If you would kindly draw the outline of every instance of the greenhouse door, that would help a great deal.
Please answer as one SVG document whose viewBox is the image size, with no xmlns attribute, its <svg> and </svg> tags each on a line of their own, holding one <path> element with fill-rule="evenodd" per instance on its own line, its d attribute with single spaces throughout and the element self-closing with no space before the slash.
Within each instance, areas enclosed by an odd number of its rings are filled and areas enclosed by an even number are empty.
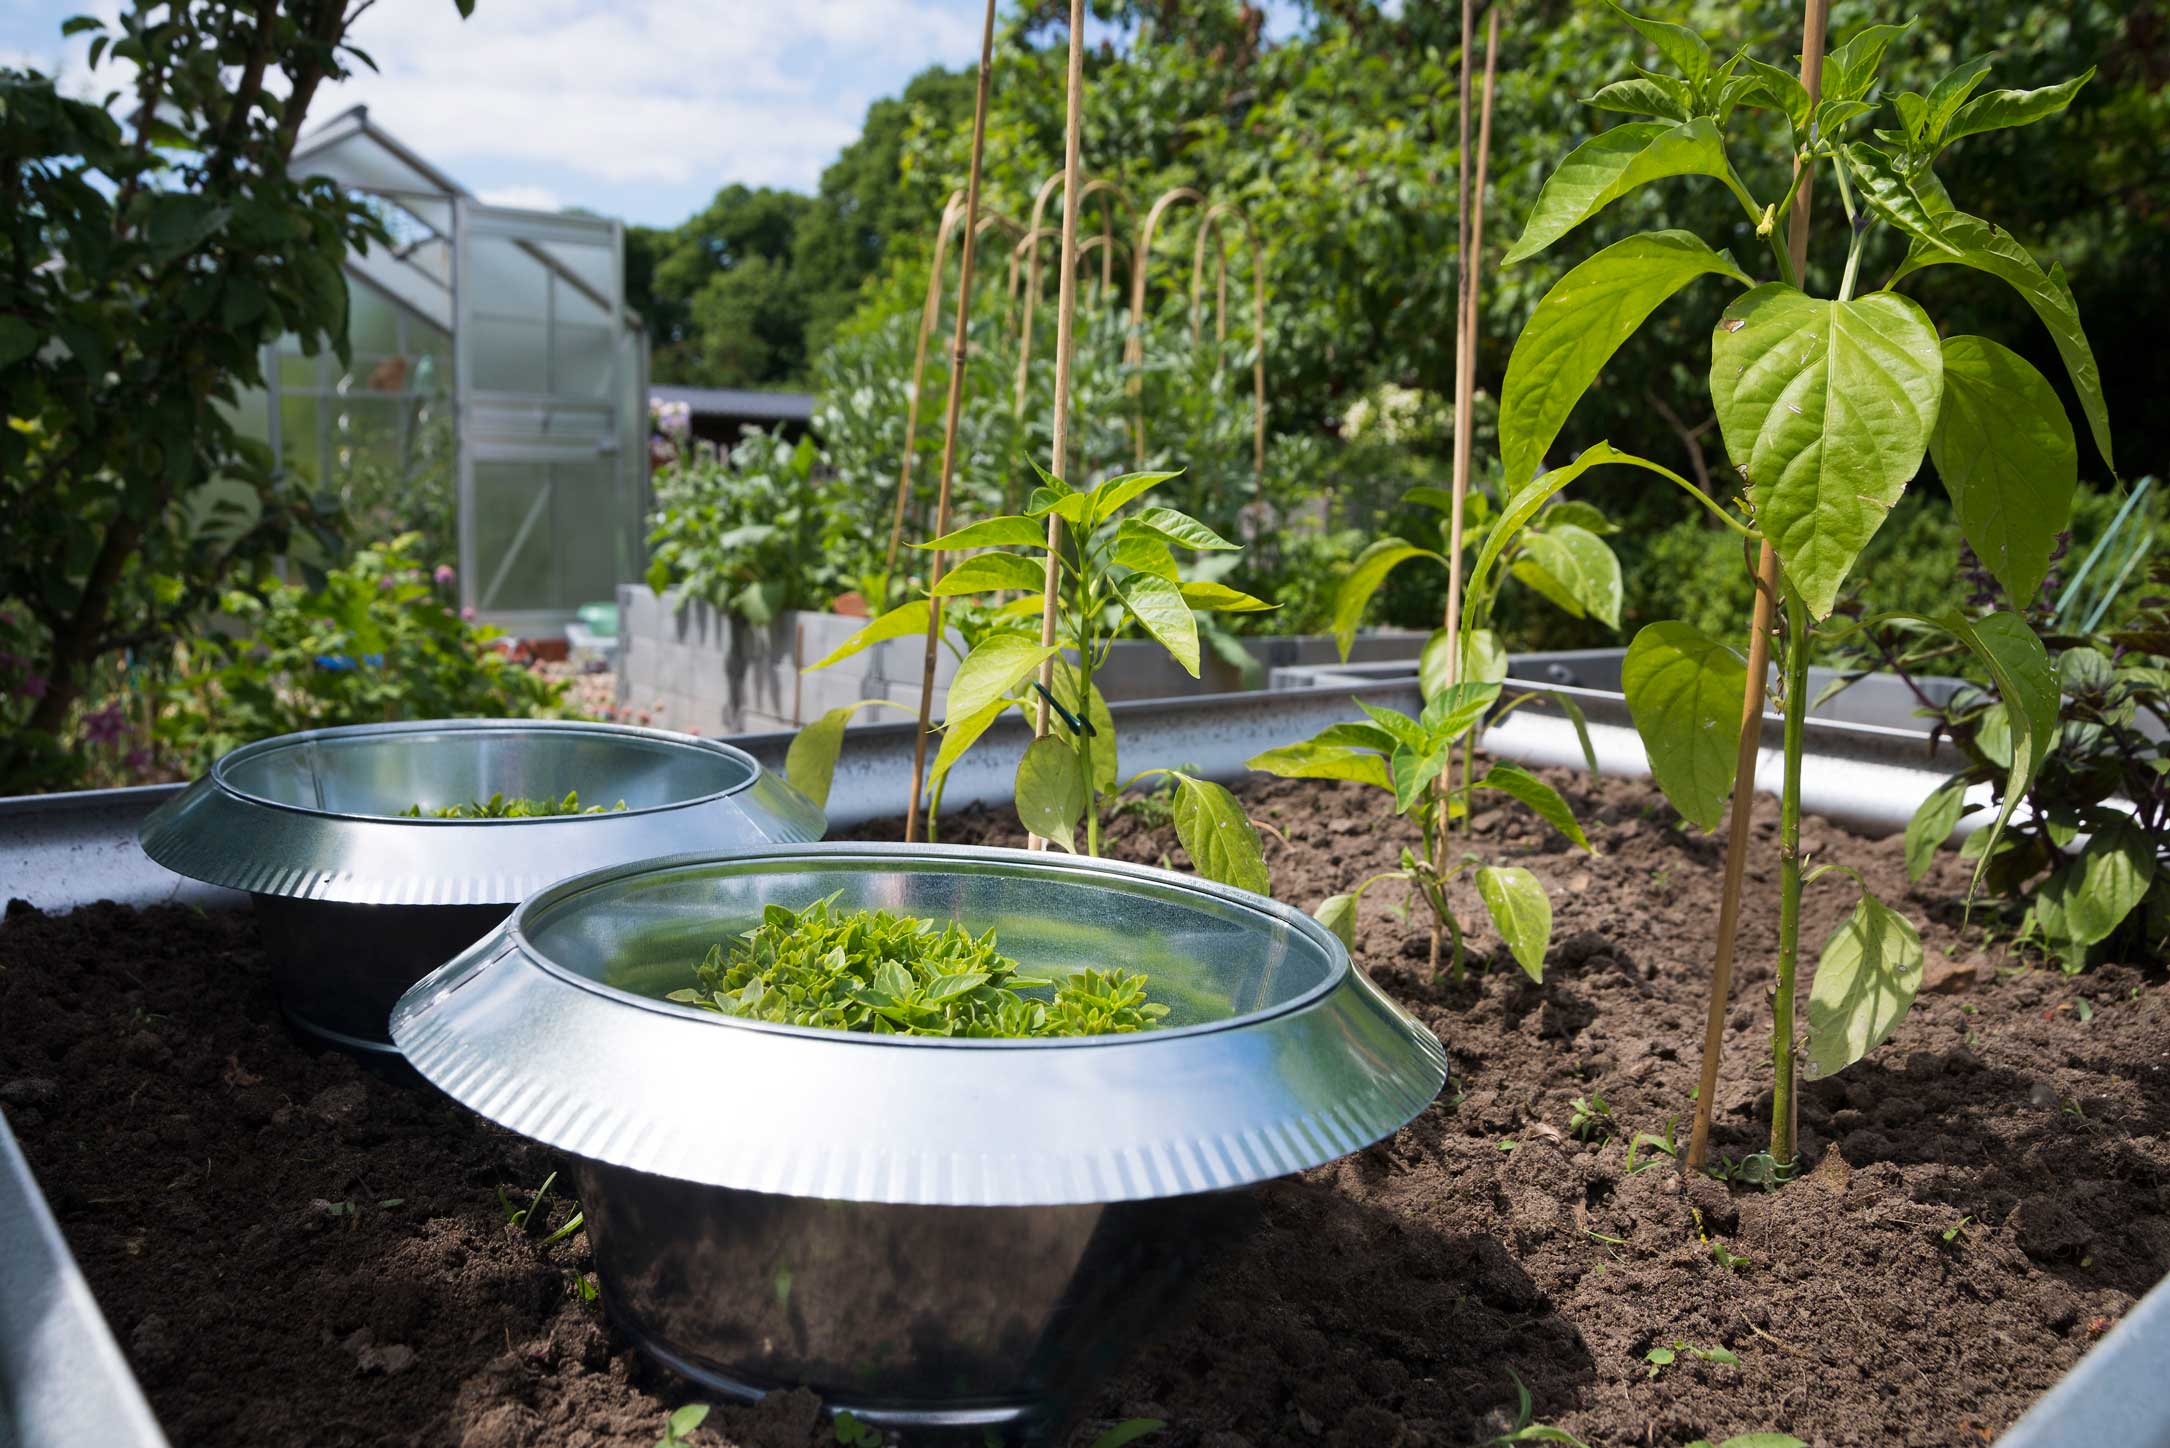
<svg viewBox="0 0 2170 1448">
<path fill-rule="evenodd" d="M 619 223 L 603 219 L 488 207 L 461 196 L 455 203 L 457 266 L 455 365 L 460 422 L 460 597 L 480 618 L 519 633 L 554 632 L 584 603 L 613 601 L 617 584 L 637 576 L 645 467 L 631 396 L 645 385 L 637 349 L 623 347 L 622 246 Z"/>
</svg>

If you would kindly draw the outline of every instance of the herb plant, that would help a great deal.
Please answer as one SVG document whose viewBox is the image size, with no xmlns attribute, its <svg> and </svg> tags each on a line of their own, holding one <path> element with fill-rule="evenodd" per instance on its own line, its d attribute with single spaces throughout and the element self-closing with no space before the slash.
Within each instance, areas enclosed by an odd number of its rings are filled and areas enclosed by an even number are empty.
<svg viewBox="0 0 2170 1448">
<path fill-rule="evenodd" d="M 773 904 L 764 907 L 762 923 L 728 945 L 714 945 L 695 971 L 699 987 L 673 991 L 669 999 L 727 1015 L 787 1024 L 883 1034 L 989 1038 L 1046 1037 L 1121 1034 L 1152 1028 L 1166 1016 L 1169 1007 L 1146 999 L 1147 977 L 1118 969 L 1081 971 L 1062 982 L 1020 974 L 1017 961 L 999 954 L 992 929 L 975 939 L 954 922 L 937 930 L 934 922 L 880 911 L 837 911 L 834 894 L 797 911 Z M 1053 986 L 1051 1001 L 1021 995 L 1022 990 Z"/>
<path fill-rule="evenodd" d="M 1968 60 L 1923 93 L 1879 88 L 1884 56 L 1906 27 L 1867 25 L 1829 56 L 1810 55 L 1812 85 L 1743 53 L 1721 60 L 1694 30 L 1620 13 L 1667 66 L 1605 87 L 1592 104 L 1634 116 L 1574 150 L 1546 183 L 1505 265 L 1537 255 L 1626 192 L 1658 179 L 1700 175 L 1723 184 L 1768 249 L 1776 279 L 1758 282 L 1731 255 L 1682 230 L 1634 233 L 1574 266 L 1540 299 L 1510 358 L 1501 402 L 1500 443 L 1517 503 L 1552 486 L 1540 463 L 1615 350 L 1673 293 L 1704 276 L 1742 287 L 1713 334 L 1709 390 L 1729 459 L 1745 485 L 1738 523 L 1705 494 L 1703 504 L 1774 551 L 1785 737 L 1779 868 L 1781 919 L 1772 1043 L 1774 1090 L 1770 1152 L 1781 1171 L 1792 1169 L 1799 1043 L 1795 1017 L 1802 889 L 1840 866 L 1811 871 L 1800 850 L 1799 792 L 1812 630 L 1831 615 L 1856 558 L 1932 451 L 1965 537 L 2016 598 L 2033 595 L 2070 508 L 2077 465 L 2072 430 L 2049 382 L 2014 353 L 1981 337 L 1941 337 L 1918 303 L 1890 287 L 1932 266 L 1959 264 L 2012 285 L 2051 331 L 2105 463 L 2112 461 L 2100 377 L 2060 270 L 2043 270 L 2010 235 L 1956 208 L 1933 169 L 1940 151 L 1972 134 L 2035 122 L 2064 108 L 2086 76 L 2043 90 L 1981 92 L 1991 59 Z M 1712 829 L 1720 820 L 1741 736 L 1747 673 L 1732 650 L 1680 623 L 1658 623 L 1637 635 L 1625 665 L 1625 691 L 1661 788 L 1691 822 Z M 1843 1069 L 1886 1037 L 1913 1000 L 1923 961 L 1915 927 L 1867 891 L 1824 948 L 1809 1006 L 1808 1059 L 1817 1075 Z M 2057 687 L 2040 640 L 2015 613 L 1970 619 L 1955 610 L 1923 620 L 1976 653 L 1995 680 L 2011 724 L 2011 761 L 1993 839 L 2033 781 L 2053 741 Z M 1812 272 L 1780 240 L 1793 222 L 1805 254 L 1808 181 L 1827 171 L 1849 224 L 1834 296 L 1811 295 Z M 1770 201 L 1753 195 L 1726 153 L 1744 111 L 1774 114 L 1796 163 L 1791 188 Z M 1864 292 L 1864 265 L 1887 237 L 1904 249 L 1883 290 Z"/>
<path fill-rule="evenodd" d="M 705 1403 L 689 1403 L 675 1410 L 667 1420 L 663 1435 L 652 1448 L 683 1448 L 692 1441 L 690 1435 L 705 1422 L 711 1413 L 711 1406 Z"/>
<path fill-rule="evenodd" d="M 558 800 L 516 797 L 508 800 L 502 793 L 494 793 L 488 801 L 470 801 L 427 809 L 419 802 L 401 812 L 401 818 L 459 819 L 501 819 L 593 815 L 622 811 L 628 808 L 622 799 L 609 809 L 598 804 L 582 808 L 576 789 Z"/>
</svg>

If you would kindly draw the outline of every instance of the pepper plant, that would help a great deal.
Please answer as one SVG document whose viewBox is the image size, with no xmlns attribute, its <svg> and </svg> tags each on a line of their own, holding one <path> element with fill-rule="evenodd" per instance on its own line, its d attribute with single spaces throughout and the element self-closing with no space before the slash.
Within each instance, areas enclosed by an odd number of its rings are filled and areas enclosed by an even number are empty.
<svg viewBox="0 0 2170 1448">
<path fill-rule="evenodd" d="M 1770 1153 L 1782 1174 L 1795 1162 L 1796 988 L 1802 890 L 1841 867 L 1811 868 L 1800 852 L 1800 793 L 1809 652 L 1864 546 L 1932 451 L 1965 537 L 2015 598 L 2033 596 L 2070 507 L 2077 470 L 2073 432 L 2049 382 L 2015 353 L 1983 337 L 1941 337 L 1920 304 L 1892 287 L 1935 265 L 1963 265 L 2013 286 L 2051 332 L 2103 460 L 2114 468 L 2100 378 L 2062 271 L 2042 268 L 2009 234 L 1956 208 L 1933 169 L 1942 150 L 1972 134 L 2031 123 L 2064 109 L 2087 75 L 2041 90 L 1981 91 L 1992 58 L 1969 59 L 1921 93 L 1882 85 L 1883 60 L 1906 27 L 1870 24 L 1820 62 L 1820 91 L 1743 52 L 1721 61 L 1696 31 L 1619 12 L 1666 65 L 1604 87 L 1591 104 L 1635 116 L 1574 150 L 1545 184 L 1506 266 L 1537 255 L 1632 189 L 1663 178 L 1708 177 L 1739 201 L 1745 226 L 1768 242 L 1775 279 L 1758 281 L 1726 252 L 1680 229 L 1634 233 L 1571 267 L 1538 303 L 1509 360 L 1499 423 L 1508 479 L 1527 495 L 1551 485 L 1540 463 L 1616 348 L 1676 291 L 1705 276 L 1739 287 L 1711 338 L 1710 395 L 1729 458 L 1745 488 L 1736 505 L 1750 534 L 1775 550 L 1785 757 L 1779 866 L 1781 917 L 1772 1042 L 1774 1090 Z M 1639 633 L 1626 658 L 1624 688 L 1661 788 L 1690 821 L 1710 829 L 1721 819 L 1740 739 L 1747 671 L 1731 649 L 1680 623 L 1658 623 Z M 1816 1075 L 1841 1070 L 1886 1038 L 1910 1005 L 1922 972 L 1922 949 L 1913 925 L 1865 890 L 1821 955 L 1808 1008 L 1807 1059 Z M 2039 771 L 2056 735 L 2057 685 L 2040 640 L 2016 613 L 1969 618 L 1957 608 L 1917 622 L 1943 630 L 1977 655 L 1995 681 L 2011 726 L 2010 763 L 1992 842 Z M 1828 175 L 1844 211 L 1846 247 L 1832 296 L 1815 295 L 1780 239 L 1811 175 Z M 1774 115 L 1796 164 L 1790 189 L 1768 201 L 1753 194 L 1727 155 L 1748 111 Z M 1864 289 L 1869 241 L 1895 232 L 1905 253 L 1881 289 Z"/>
</svg>

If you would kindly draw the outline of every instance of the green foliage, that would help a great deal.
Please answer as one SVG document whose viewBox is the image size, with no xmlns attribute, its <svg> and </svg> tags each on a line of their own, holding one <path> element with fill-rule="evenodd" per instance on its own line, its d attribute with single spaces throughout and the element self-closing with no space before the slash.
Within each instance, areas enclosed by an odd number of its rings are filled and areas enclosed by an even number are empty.
<svg viewBox="0 0 2170 1448">
<path fill-rule="evenodd" d="M 200 773 L 221 755 L 246 742 L 298 730 L 395 720 L 467 717 L 547 717 L 560 711 L 564 686 L 549 682 L 493 645 L 497 631 L 468 624 L 407 552 L 411 538 L 357 552 L 348 565 L 330 572 L 319 589 L 277 584 L 262 595 L 232 592 L 224 603 L 234 631 L 209 633 L 188 649 L 184 668 L 159 688 L 163 703 L 156 731 L 162 751 L 188 773 Z"/>
<path fill-rule="evenodd" d="M 2105 463 L 2113 466 L 2102 382 L 2061 269 L 2042 270 L 2012 236 L 1958 211 L 1934 168 L 1948 137 L 1992 125 L 2055 114 L 2079 87 L 1982 104 L 1968 99 L 1989 67 L 1979 60 L 1952 70 L 1925 95 L 1879 88 L 1884 58 L 1906 27 L 1864 26 L 1829 54 L 1816 103 L 1783 68 L 1738 57 L 1715 70 L 1699 36 L 1619 12 L 1681 72 L 1609 93 L 1608 108 L 1655 111 L 1648 139 L 1684 149 L 1693 160 L 1643 162 L 1642 132 L 1568 155 L 1537 204 L 1519 254 L 1530 254 L 1650 178 L 1717 175 L 1769 248 L 1778 279 L 1764 282 L 1700 259 L 1695 233 L 1656 232 L 1618 242 L 1577 268 L 1542 302 L 1509 363 L 1499 428 L 1510 459 L 1541 455 L 1620 345 L 1680 283 L 1668 274 L 1640 283 L 1638 243 L 1699 255 L 1680 278 L 1714 272 L 1749 289 L 1728 302 L 1710 338 L 1709 391 L 1724 451 L 1744 486 L 1745 530 L 1709 491 L 1675 477 L 1708 511 L 1774 550 L 1779 566 L 1781 695 L 1787 718 L 1780 852 L 1781 919 L 1772 1047 L 1775 1076 L 1771 1154 L 1783 1170 L 1793 1162 L 1794 1002 L 1803 876 L 1798 841 L 1807 666 L 1816 623 L 1832 615 L 1846 581 L 1935 444 L 1961 532 L 1999 576 L 2038 587 L 2074 500 L 2072 442 L 2049 384 L 2014 354 L 1970 337 L 1944 341 L 1921 304 L 1888 288 L 1927 268 L 1955 263 L 2006 282 L 2049 330 Z M 1631 709 L 1663 789 L 1693 822 L 1715 825 L 1730 790 L 1741 698 L 1731 651 L 1677 622 L 1643 629 L 1629 655 Z M 1867 893 L 1825 950 L 1810 1003 L 1809 1062 L 1819 1073 L 1842 1069 L 1886 1037 L 1912 1001 L 1922 962 L 1914 927 Z M 1984 846 L 1983 865 L 2055 741 L 2058 686 L 2041 643 L 2015 612 L 1970 619 L 1950 609 L 1950 588 L 1926 610 L 1871 621 L 1951 637 L 1996 681 L 2005 797 Z M 1832 296 L 1817 296 L 1780 240 L 1802 191 L 1797 178 L 1827 169 L 1846 225 L 1844 262 Z M 1768 204 L 1726 156 L 1738 110 L 1771 112 L 1800 171 Z M 1904 252 L 1884 290 L 1856 294 L 1871 239 Z M 1853 139 L 1879 109 L 1870 94 L 1886 95 L 1898 126 Z M 2145 893 L 2136 867 L 2113 845 L 2111 871 Z M 1635 259 L 1616 284 L 1604 265 L 1615 255 Z M 1524 493 L 1539 494 L 1551 477 L 1541 473 Z"/>
<path fill-rule="evenodd" d="M 833 894 L 796 912 L 774 903 L 764 907 L 762 923 L 727 946 L 715 945 L 694 971 L 699 987 L 672 991 L 667 998 L 721 1014 L 787 1024 L 874 1033 L 950 1037 L 1054 1037 L 1129 1033 L 1157 1026 L 1169 1009 L 1146 998 L 1147 977 L 1118 969 L 1085 969 L 1061 982 L 1021 975 L 1016 961 L 998 953 L 992 929 L 975 939 L 953 921 L 938 930 L 934 922 L 875 911 L 837 912 Z M 1023 990 L 1052 987 L 1052 1000 L 1027 997 Z"/>
<path fill-rule="evenodd" d="M 704 1403 L 689 1403 L 675 1410 L 668 1418 L 663 1435 L 652 1448 L 682 1448 L 690 1442 L 690 1435 L 704 1423 L 711 1413 L 711 1406 Z"/>
<path fill-rule="evenodd" d="M 508 800 L 502 793 L 495 793 L 486 801 L 476 800 L 428 808 L 418 802 L 400 813 L 403 818 L 454 819 L 504 819 L 554 817 L 586 814 L 593 815 L 626 810 L 623 799 L 608 808 L 602 805 L 580 806 L 577 789 L 558 799 L 516 797 Z"/>
<path fill-rule="evenodd" d="M 267 451 L 238 432 L 235 409 L 243 388 L 261 385 L 265 345 L 290 332 L 309 355 L 327 346 L 346 356 L 347 292 L 339 265 L 349 250 L 387 239 L 365 204 L 326 179 L 293 177 L 286 168 L 312 96 L 346 76 L 356 53 L 346 43 L 347 8 L 329 0 L 282 5 L 129 6 L 110 22 L 83 16 L 65 22 L 69 33 L 91 32 L 90 63 L 132 67 L 133 83 L 96 103 L 73 99 L 38 72 L 0 66 L 0 405 L 0 600 L 21 614 L 16 634 L 43 690 L 23 708 L 12 704 L 0 757 L 0 790 L 66 781 L 77 765 L 60 737 L 101 659 L 175 638 L 232 584 L 268 585 L 273 563 L 306 537 L 336 553 L 330 499 L 310 497 Z"/>
<path fill-rule="evenodd" d="M 706 442 L 696 443 L 691 456 L 674 459 L 653 476 L 656 502 L 646 580 L 655 591 L 671 589 L 756 625 L 765 625 L 787 609 L 822 609 L 838 594 L 855 586 L 873 559 L 849 545 L 865 536 L 864 522 L 825 477 L 817 475 L 818 455 L 811 438 L 794 444 L 758 430 L 752 430 L 725 458 Z"/>
</svg>

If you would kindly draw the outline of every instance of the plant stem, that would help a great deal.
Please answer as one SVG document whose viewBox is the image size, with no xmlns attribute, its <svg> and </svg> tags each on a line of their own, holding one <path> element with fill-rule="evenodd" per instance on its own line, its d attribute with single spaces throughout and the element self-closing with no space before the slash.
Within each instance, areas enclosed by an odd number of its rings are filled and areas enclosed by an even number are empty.
<svg viewBox="0 0 2170 1448">
<path fill-rule="evenodd" d="M 1076 701 L 1078 756 L 1085 800 L 1086 854 L 1095 857 L 1100 855 L 1100 821 L 1093 767 L 1090 701 L 1095 660 L 1094 621 L 1099 611 L 1081 570 L 1078 583 L 1078 614 L 1076 633 L 1079 659 L 1077 668 L 1078 686 Z"/>
<path fill-rule="evenodd" d="M 1788 584 L 1785 600 L 1787 619 L 1787 652 L 1784 664 L 1785 689 L 1784 768 L 1780 827 L 1781 911 L 1777 982 L 1773 1003 L 1772 1053 L 1774 1077 L 1770 1153 L 1782 1173 L 1789 1172 L 1797 1159 L 1796 1116 L 1795 1003 L 1803 878 L 1800 848 L 1800 790 L 1808 690 L 1809 621 L 1806 605 Z"/>
</svg>

